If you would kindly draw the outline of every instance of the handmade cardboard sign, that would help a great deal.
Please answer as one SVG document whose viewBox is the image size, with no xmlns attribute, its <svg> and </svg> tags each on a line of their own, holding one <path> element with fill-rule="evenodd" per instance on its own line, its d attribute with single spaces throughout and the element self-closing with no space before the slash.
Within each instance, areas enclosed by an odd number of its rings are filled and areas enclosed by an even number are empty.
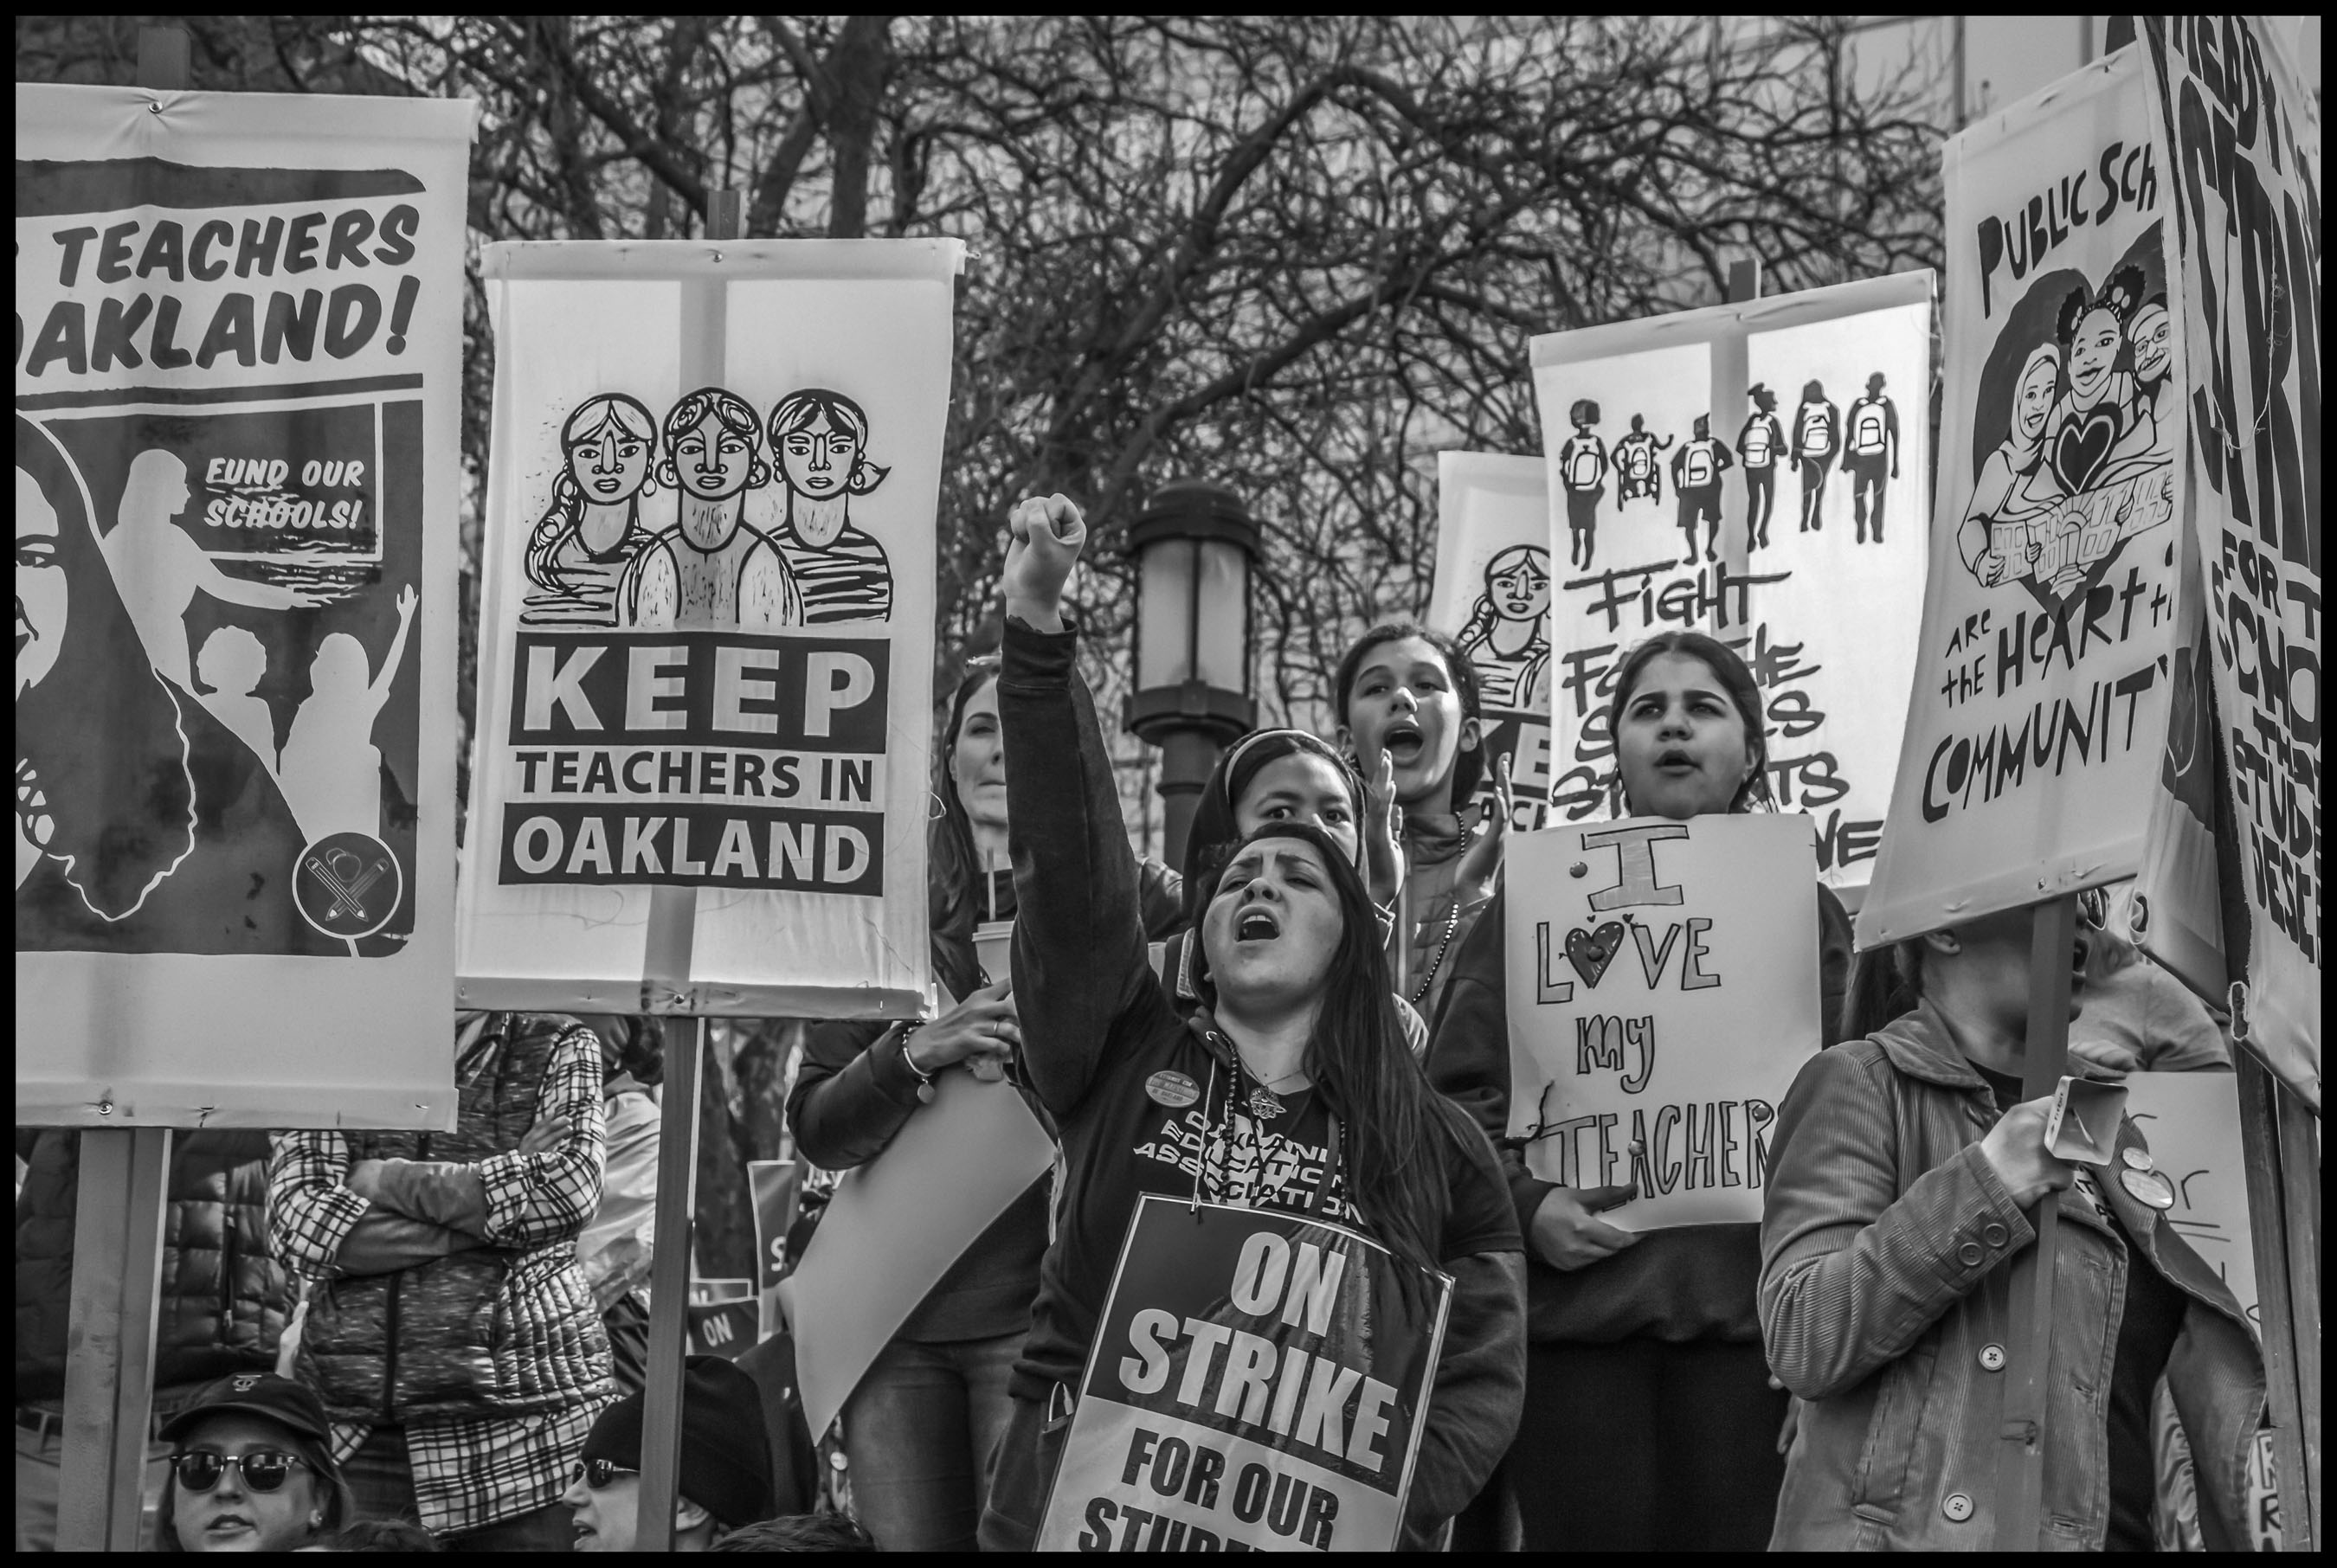
<svg viewBox="0 0 2337 1568">
<path fill-rule="evenodd" d="M 2168 302 L 2166 194 L 2173 177 L 2153 148 L 2141 55 L 2128 49 L 1952 139 L 1946 151 L 1947 229 L 1946 375 L 1932 549 L 1908 719 L 1886 836 L 1856 929 L 1862 948 L 2135 874 L 2162 755 L 2178 630 L 2182 418 Z"/>
<path fill-rule="evenodd" d="M 2145 44 L 2156 67 L 2152 102 L 2167 159 L 2181 176 L 2167 180 L 2180 262 L 2175 276 L 2185 317 L 2175 400 L 2192 409 L 2187 443 L 2197 495 L 2195 535 L 2208 596 L 2208 638 L 2247 907 L 2247 1045 L 2317 1111 L 2320 1105 L 2322 980 L 2322 507 L 2319 464 L 2322 429 L 2320 133 L 2316 91 L 2304 87 L 2276 27 L 2239 16 L 2146 18 Z"/>
<path fill-rule="evenodd" d="M 2234 1075 L 2221 1072 L 2145 1072 L 2126 1076 L 2127 1112 L 2146 1142 L 2156 1171 L 2171 1186 L 2175 1202 L 2165 1216 L 2197 1254 L 2224 1278 L 2253 1323 L 2259 1319 L 2254 1250 L 2249 1222 L 2237 1095 Z"/>
<path fill-rule="evenodd" d="M 952 1069 L 936 1074 L 934 1099 L 912 1115 L 880 1156 L 845 1174 L 797 1267 L 778 1291 L 798 1349 L 803 1404 L 813 1432 L 825 1432 L 877 1353 L 963 1251 L 1049 1168 L 1054 1157 L 1054 1143 L 1012 1085 Z"/>
<path fill-rule="evenodd" d="M 1408 1299 L 1397 1272 L 1411 1267 L 1357 1233 L 1294 1213 L 1144 1196 L 1131 1219 L 1037 1540 L 1039 1551 L 1388 1551 L 1395 1544 L 1442 1345 L 1452 1281 L 1442 1275 L 1417 1279 Z"/>
<path fill-rule="evenodd" d="M 1511 758 L 1512 828 L 1527 831 L 1542 826 L 1549 813 L 1552 660 L 1550 614 L 1552 587 L 1546 472 L 1541 458 L 1446 451 L 1439 454 L 1439 522 L 1437 566 L 1427 624 L 1455 636 L 1472 660 L 1478 683 L 1488 763 L 1480 798 L 1492 798 L 1492 757 Z"/>
<path fill-rule="evenodd" d="M 503 244 L 487 248 L 484 266 L 497 336 L 494 430 L 484 541 L 478 714 L 462 892 L 459 975 L 473 1005 L 820 1016 L 914 1015 L 928 988 L 924 872 L 934 520 L 951 354 L 952 282 L 963 252 L 955 240 Z"/>
<path fill-rule="evenodd" d="M 476 107 L 468 102 L 19 84 L 16 92 L 17 1020 L 20 1124 L 450 1127 L 455 602 L 466 159 Z"/>
<path fill-rule="evenodd" d="M 1554 585 L 1550 640 L 1555 732 L 1552 794 L 1558 815 L 1573 822 L 1616 811 L 1608 702 L 1616 668 L 1635 645 L 1663 630 L 1706 631 L 1745 657 L 1765 699 L 1772 789 L 1781 806 L 1815 818 L 1820 871 L 1833 886 L 1862 886 L 1872 868 L 1896 762 L 1926 561 L 1920 486 L 1930 458 L 1922 395 L 1929 383 L 1931 275 L 1917 272 L 1533 339 L 1532 353 L 1544 433 L 1552 555 L 1566 551 Z"/>
<path fill-rule="evenodd" d="M 1525 1140 L 1527 1167 L 1540 1178 L 1575 1188 L 1638 1183 L 1638 1197 L 1605 1216 L 1626 1230 L 1759 1219 L 1776 1106 L 1804 1061 L 1820 1047 L 1816 888 L 1812 822 L 1805 816 L 1761 813 L 1560 826 L 1512 839 L 1508 852 L 1507 992 L 1512 1086 L 1509 1136 Z"/>
</svg>

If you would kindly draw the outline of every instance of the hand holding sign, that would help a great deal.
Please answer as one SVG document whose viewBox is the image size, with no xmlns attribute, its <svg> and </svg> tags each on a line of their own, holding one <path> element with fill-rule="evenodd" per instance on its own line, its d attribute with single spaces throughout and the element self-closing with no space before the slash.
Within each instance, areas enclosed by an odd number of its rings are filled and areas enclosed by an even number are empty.
<svg viewBox="0 0 2337 1568">
<path fill-rule="evenodd" d="M 1640 1196 L 1636 1184 L 1577 1189 L 1555 1186 L 1547 1193 L 1532 1217 L 1530 1240 L 1533 1254 L 1552 1268 L 1565 1272 L 1581 1269 L 1637 1243 L 1640 1236 L 1602 1222 L 1596 1215 Z"/>
<path fill-rule="evenodd" d="M 2026 1211 L 2049 1193 L 2067 1189 L 2074 1183 L 2075 1168 L 2047 1151 L 2044 1135 L 2052 1103 L 2049 1096 L 2015 1105 L 1980 1141 L 1981 1153 L 2019 1206 Z"/>
<path fill-rule="evenodd" d="M 1478 836 L 1464 853 L 1457 872 L 1455 895 L 1464 905 L 1491 896 L 1491 883 L 1501 866 L 1502 847 L 1512 819 L 1513 794 L 1511 774 L 1511 757 L 1506 753 L 1494 757 L 1493 797 L 1481 813 L 1482 820 Z"/>
<path fill-rule="evenodd" d="M 1008 980 L 972 992 L 965 1000 L 915 1032 L 905 1049 L 911 1067 L 922 1076 L 929 1076 L 945 1067 L 963 1061 L 973 1067 L 985 1062 L 1003 1063 L 1020 1044 L 1019 1020 Z"/>
<path fill-rule="evenodd" d="M 1010 511 L 1008 550 L 1001 582 L 1008 614 L 1021 618 L 1038 630 L 1059 631 L 1061 592 L 1087 540 L 1088 531 L 1080 507 L 1063 494 L 1028 498 Z"/>
</svg>

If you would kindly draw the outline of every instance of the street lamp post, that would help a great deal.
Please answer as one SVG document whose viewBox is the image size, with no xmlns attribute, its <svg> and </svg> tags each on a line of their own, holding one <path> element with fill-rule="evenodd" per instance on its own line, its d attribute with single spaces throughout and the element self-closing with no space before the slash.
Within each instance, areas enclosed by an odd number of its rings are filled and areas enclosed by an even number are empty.
<svg viewBox="0 0 2337 1568">
<path fill-rule="evenodd" d="M 1126 727 L 1162 751 L 1159 791 L 1164 802 L 1163 854 L 1169 865 L 1181 867 L 1189 827 L 1199 794 L 1224 746 L 1255 726 L 1249 580 L 1260 538 L 1257 525 L 1230 488 L 1186 479 L 1160 485 L 1129 530 L 1127 547 L 1139 560 L 1136 689 L 1127 703 Z"/>
</svg>

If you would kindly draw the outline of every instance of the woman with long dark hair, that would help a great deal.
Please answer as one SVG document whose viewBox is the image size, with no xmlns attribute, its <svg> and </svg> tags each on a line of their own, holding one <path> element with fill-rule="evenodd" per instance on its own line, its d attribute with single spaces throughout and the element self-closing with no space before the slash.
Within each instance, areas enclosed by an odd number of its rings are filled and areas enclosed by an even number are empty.
<svg viewBox="0 0 2337 1568">
<path fill-rule="evenodd" d="M 1599 1217 L 1638 1194 L 1632 1186 L 1569 1189 L 1532 1176 L 1515 1145 L 1503 1145 L 1509 1185 L 1527 1242 L 1530 1342 L 1525 1416 L 1505 1468 L 1526 1550 L 1757 1550 L 1768 1538 L 1781 1470 L 1775 1442 L 1787 1408 L 1763 1360 L 1755 1291 L 1759 1265 L 1757 1226 L 1748 1223 L 1672 1227 L 1632 1233 Z M 1620 813 L 1677 820 L 1772 807 L 1762 696 L 1742 658 L 1702 632 L 1664 632 L 1634 648 L 1618 669 L 1611 706 Z M 1498 895 L 1457 961 L 1452 989 L 1433 1025 L 1429 1075 L 1498 1140 L 1507 1133 L 1511 1085 L 1503 940 L 1505 895 Z M 1821 884 L 1816 947 L 1825 1038 L 1831 1041 L 1850 957 L 1850 926 L 1838 901 Z M 1501 1534 L 1501 1497 L 1472 1510 L 1467 1544 Z"/>
<path fill-rule="evenodd" d="M 1069 1424 L 1071 1400 L 1132 1213 L 1144 1194 L 1319 1213 L 1374 1237 L 1402 1260 L 1452 1277 L 1452 1308 L 1408 1499 L 1405 1539 L 1423 1543 L 1479 1488 L 1516 1424 L 1521 1342 L 1517 1232 L 1489 1145 L 1465 1116 L 1435 1096 L 1402 1041 L 1374 904 L 1347 852 L 1320 829 L 1301 821 L 1271 822 L 1246 839 L 1218 873 L 1200 929 L 1202 1006 L 1188 1021 L 1145 961 L 1135 875 L 1109 756 L 1061 614 L 1061 588 L 1087 535 L 1078 507 L 1059 496 L 1023 502 L 1011 517 L 1001 713 L 1009 748 L 1010 829 L 1021 909 L 1013 959 L 1024 1028 L 1022 1071 L 1059 1125 L 1064 1181 L 1028 1339 L 1012 1380 L 1014 1406 L 981 1532 L 985 1550 L 1027 1549 L 1035 1534 Z"/>
<path fill-rule="evenodd" d="M 2042 1544 L 2080 1551 L 2155 1550 L 2154 1390 L 2163 1378 L 2195 1460 L 2199 1529 L 2210 1549 L 2246 1549 L 2245 1475 L 2264 1404 L 2264 1378 L 2250 1327 L 2231 1290 L 2166 1220 L 2176 1194 L 2130 1119 L 2121 1119 L 2111 1155 L 2097 1164 L 2063 1161 L 2045 1145 L 2049 1098 L 2022 1099 L 2033 961 L 2030 914 L 2014 908 L 1860 955 L 1845 1021 L 1853 1038 L 1806 1063 L 1779 1108 L 1761 1237 L 1760 1315 L 1771 1367 L 1801 1403 L 1770 1543 L 1777 1549 L 1961 1550 L 1993 1544 L 2005 1387 L 2015 1375 L 2009 1262 L 2037 1237 L 2031 1216 L 2049 1201 L 2059 1213 L 2042 1429 Z M 2073 999 L 2083 1005 L 2085 950 L 2073 951 Z"/>
<path fill-rule="evenodd" d="M 973 940 L 978 922 L 1014 918 L 1014 883 L 1007 862 L 1007 801 L 994 657 L 976 660 L 953 694 L 942 737 L 928 844 L 932 961 L 950 1002 L 937 1018 L 917 1027 L 831 1019 L 812 1027 L 788 1106 L 788 1121 L 805 1157 L 830 1171 L 876 1160 L 914 1113 L 933 1077 L 960 1066 L 992 1073 L 1011 1057 L 1019 1036 L 1016 1003 L 1004 979 L 984 972 Z M 871 1365 L 842 1411 L 858 1515 L 886 1551 L 972 1550 L 983 1498 L 986 1465 L 1009 1413 L 1007 1377 L 1028 1324 L 1048 1235 L 1047 1180 L 1042 1176 L 963 1251 Z M 1176 877 L 1164 867 L 1148 861 L 1139 879 L 1147 936 L 1159 937 L 1182 922 Z"/>
</svg>

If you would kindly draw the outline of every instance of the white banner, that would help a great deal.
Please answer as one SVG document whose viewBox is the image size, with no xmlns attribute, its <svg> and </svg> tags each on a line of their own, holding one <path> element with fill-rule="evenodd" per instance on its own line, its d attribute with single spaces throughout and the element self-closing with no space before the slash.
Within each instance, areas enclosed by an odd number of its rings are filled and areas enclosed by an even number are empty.
<svg viewBox="0 0 2337 1568">
<path fill-rule="evenodd" d="M 1461 452 L 1440 453 L 1438 559 L 1428 618 L 1429 626 L 1453 634 L 1469 654 L 1478 677 L 1488 762 L 1480 795 L 1491 798 L 1494 756 L 1511 757 L 1512 828 L 1528 831 L 1543 825 L 1549 813 L 1552 657 L 1550 626 L 1552 578 L 1545 466 L 1541 458 Z"/>
<path fill-rule="evenodd" d="M 1575 1188 L 1638 1183 L 1639 1196 L 1605 1217 L 1628 1230 L 1759 1219 L 1776 1106 L 1804 1060 L 1821 1047 L 1813 828 L 1807 816 L 1751 813 L 1563 826 L 1512 838 L 1508 848 L 1507 990 L 1512 1089 L 1509 1136 L 1526 1140 L 1527 1166 L 1539 1178 Z"/>
<path fill-rule="evenodd" d="M 459 976 L 471 1005 L 840 1016 L 914 1014 L 927 997 L 925 866 L 935 508 L 951 362 L 952 286 L 963 252 L 957 241 L 528 242 L 488 247 L 484 266 L 497 338 L 495 414 L 484 546 L 478 715 L 462 891 Z"/>
<path fill-rule="evenodd" d="M 1706 630 L 1743 654 L 1766 699 L 1772 788 L 1783 808 L 1813 815 L 1823 878 L 1835 886 L 1863 885 L 1878 848 L 1899 742 L 1926 559 L 1920 501 L 1927 453 L 1931 278 L 1913 273 L 1534 339 L 1532 348 L 1548 471 L 1552 552 L 1565 551 L 1553 600 L 1555 808 L 1568 821 L 1615 809 L 1607 705 L 1615 670 L 1633 645 L 1664 629 Z"/>
<path fill-rule="evenodd" d="M 1947 145 L 1946 378 L 1931 570 L 1890 826 L 1856 929 L 1862 948 L 2135 874 L 2163 749 L 2177 627 L 2180 418 L 2164 251 L 2166 174 L 2153 150 L 2140 53 L 2126 50 L 1960 135 Z"/>
<path fill-rule="evenodd" d="M 2322 323 L 2320 133 L 2316 93 L 2304 88 L 2273 26 L 2252 18 L 2217 16 L 2146 19 L 2146 40 L 2156 67 L 2157 123 L 2181 178 L 2169 180 L 2178 222 L 2185 401 L 2196 411 L 2190 441 L 2200 555 L 2209 599 L 2209 642 L 2239 842 L 2230 846 L 2247 904 L 2248 1044 L 2317 1109 L 2321 1050 L 2322 513 L 2320 483 Z"/>
<path fill-rule="evenodd" d="M 424 1127 L 451 1125 L 455 677 L 464 198 L 472 102 L 17 84 L 17 951 L 18 1122 L 36 1125 Z"/>
</svg>

